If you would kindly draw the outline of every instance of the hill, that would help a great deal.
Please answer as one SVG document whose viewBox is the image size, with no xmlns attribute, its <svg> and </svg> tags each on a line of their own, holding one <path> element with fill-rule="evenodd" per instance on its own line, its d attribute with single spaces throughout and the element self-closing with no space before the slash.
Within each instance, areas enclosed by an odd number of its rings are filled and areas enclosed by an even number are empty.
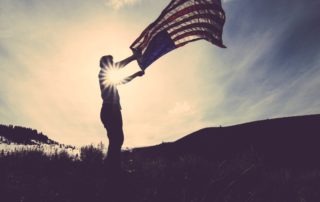
<svg viewBox="0 0 320 202">
<path fill-rule="evenodd" d="M 41 132 L 38 132 L 37 130 L 29 128 L 19 126 L 7 125 L 0 125 L 0 136 L 1 140 L 5 143 L 11 143 L 28 145 L 32 145 L 37 143 L 50 144 L 58 144 L 57 142 L 50 139 L 45 135 Z"/>
<path fill-rule="evenodd" d="M 187 154 L 193 154 L 202 156 L 212 160 L 220 160 L 232 158 L 238 154 L 249 150 L 255 153 L 266 162 L 276 165 L 287 166 L 305 166 L 309 165 L 320 164 L 319 158 L 320 150 L 319 144 L 320 142 L 320 115 L 309 115 L 307 116 L 302 116 L 282 118 L 258 121 L 226 127 L 215 127 L 202 129 L 186 136 L 174 142 L 148 147 L 135 149 L 135 151 L 150 157 L 159 155 L 176 156 Z"/>
<path fill-rule="evenodd" d="M 63 150 L 73 155 L 76 155 L 80 152 L 74 146 L 62 144 L 49 138 L 41 132 L 39 132 L 35 129 L 18 126 L 8 125 L 0 125 L 0 151 L 5 153 L 10 152 L 14 152 L 20 150 L 42 150 L 49 153 L 55 152 L 59 152 Z"/>
</svg>

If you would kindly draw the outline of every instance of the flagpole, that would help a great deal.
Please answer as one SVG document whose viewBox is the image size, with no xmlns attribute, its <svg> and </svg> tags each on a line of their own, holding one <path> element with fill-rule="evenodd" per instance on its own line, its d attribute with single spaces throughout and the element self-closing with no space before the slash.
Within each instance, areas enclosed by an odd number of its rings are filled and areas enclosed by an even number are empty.
<svg viewBox="0 0 320 202">
<path fill-rule="evenodd" d="M 123 60 L 116 63 L 116 66 L 120 67 L 118 68 L 123 68 L 124 67 L 128 64 L 137 59 L 136 55 L 132 54 L 134 55 L 132 55 L 129 57 Z"/>
</svg>

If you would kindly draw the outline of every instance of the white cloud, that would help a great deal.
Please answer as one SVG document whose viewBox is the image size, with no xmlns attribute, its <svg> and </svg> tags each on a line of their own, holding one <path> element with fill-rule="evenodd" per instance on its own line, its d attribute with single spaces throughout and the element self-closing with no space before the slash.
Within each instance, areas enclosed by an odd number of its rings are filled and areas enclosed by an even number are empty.
<svg viewBox="0 0 320 202">
<path fill-rule="evenodd" d="M 139 2 L 141 0 L 107 0 L 106 3 L 107 6 L 111 6 L 112 8 L 116 9 L 116 10 L 128 5 L 133 5 Z"/>
<path fill-rule="evenodd" d="M 192 108 L 188 102 L 184 101 L 182 102 L 176 102 L 175 105 L 169 112 L 170 115 L 180 114 L 184 114 L 189 112 L 193 109 Z"/>
</svg>

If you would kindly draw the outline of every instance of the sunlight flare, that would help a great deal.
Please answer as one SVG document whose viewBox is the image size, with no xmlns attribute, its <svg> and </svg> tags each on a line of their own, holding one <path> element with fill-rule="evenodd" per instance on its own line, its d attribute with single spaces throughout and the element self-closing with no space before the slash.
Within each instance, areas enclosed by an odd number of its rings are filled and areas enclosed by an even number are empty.
<svg viewBox="0 0 320 202">
<path fill-rule="evenodd" d="M 116 65 L 110 65 L 110 66 L 104 69 L 102 69 L 102 77 L 103 83 L 105 86 L 109 86 L 112 85 L 112 86 L 120 84 L 123 82 L 124 82 L 126 75 L 125 71 L 123 69 Z"/>
</svg>

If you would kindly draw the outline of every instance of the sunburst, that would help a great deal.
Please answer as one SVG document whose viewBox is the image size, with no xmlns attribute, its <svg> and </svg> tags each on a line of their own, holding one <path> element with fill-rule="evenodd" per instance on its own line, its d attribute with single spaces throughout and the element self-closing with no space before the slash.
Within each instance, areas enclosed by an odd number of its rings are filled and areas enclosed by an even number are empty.
<svg viewBox="0 0 320 202">
<path fill-rule="evenodd" d="M 100 80 L 103 84 L 105 86 L 115 86 L 120 84 L 123 83 L 126 77 L 126 73 L 124 72 L 122 68 L 121 68 L 117 65 L 108 65 L 107 68 L 102 68 L 100 74 Z"/>
</svg>

